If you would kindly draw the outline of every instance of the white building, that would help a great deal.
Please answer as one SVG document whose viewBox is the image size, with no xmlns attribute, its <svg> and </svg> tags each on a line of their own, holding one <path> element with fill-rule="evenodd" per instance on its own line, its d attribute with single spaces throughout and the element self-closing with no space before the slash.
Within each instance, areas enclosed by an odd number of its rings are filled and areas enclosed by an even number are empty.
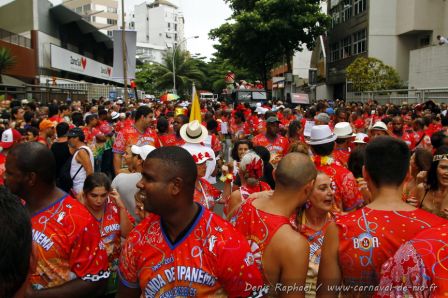
<svg viewBox="0 0 448 298">
<path fill-rule="evenodd" d="M 63 5 L 73 10 L 77 13 L 83 16 L 85 20 L 89 22 L 97 28 L 103 33 L 111 37 L 112 37 L 113 31 L 119 29 L 118 20 L 119 18 L 118 13 L 119 9 L 118 0 L 64 0 Z"/>
<path fill-rule="evenodd" d="M 126 21 L 129 28 L 137 31 L 137 54 L 139 58 L 145 61 L 149 61 L 161 63 L 163 55 L 168 50 L 179 45 L 180 49 L 185 50 L 186 46 L 184 39 L 184 18 L 177 6 L 165 0 L 156 0 L 152 2 L 144 2 L 135 6 L 134 11 L 127 14 Z"/>
</svg>

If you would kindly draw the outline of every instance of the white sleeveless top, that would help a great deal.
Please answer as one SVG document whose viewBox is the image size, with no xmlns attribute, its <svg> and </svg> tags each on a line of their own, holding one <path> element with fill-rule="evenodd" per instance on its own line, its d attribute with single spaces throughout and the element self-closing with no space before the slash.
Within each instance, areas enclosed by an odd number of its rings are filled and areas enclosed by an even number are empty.
<svg viewBox="0 0 448 298">
<path fill-rule="evenodd" d="M 80 167 L 82 168 L 80 170 L 73 181 L 73 189 L 75 192 L 77 194 L 81 192 L 83 188 L 84 182 L 86 178 L 86 171 L 79 162 L 77 162 L 76 158 L 82 147 L 84 149 L 88 152 L 89 155 L 92 168 L 94 167 L 94 162 L 93 153 L 89 147 L 85 146 L 81 146 L 78 151 L 75 152 L 71 162 L 70 175 L 73 178 Z"/>
</svg>

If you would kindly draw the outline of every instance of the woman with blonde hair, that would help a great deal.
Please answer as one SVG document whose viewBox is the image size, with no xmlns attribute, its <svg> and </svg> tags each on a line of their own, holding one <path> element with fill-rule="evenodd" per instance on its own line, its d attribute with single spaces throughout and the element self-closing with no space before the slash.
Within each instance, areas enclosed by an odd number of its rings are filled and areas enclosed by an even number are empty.
<svg viewBox="0 0 448 298">
<path fill-rule="evenodd" d="M 310 286 L 310 290 L 306 291 L 306 297 L 316 297 L 316 289 L 317 277 L 321 255 L 321 247 L 323 242 L 326 229 L 330 223 L 334 220 L 331 210 L 334 202 L 334 192 L 330 177 L 322 172 L 318 172 L 315 182 L 313 191 L 308 201 L 297 213 L 296 217 L 291 219 L 293 227 L 305 237 L 307 238 L 310 246 L 309 263 L 307 275 L 306 284 Z"/>
</svg>

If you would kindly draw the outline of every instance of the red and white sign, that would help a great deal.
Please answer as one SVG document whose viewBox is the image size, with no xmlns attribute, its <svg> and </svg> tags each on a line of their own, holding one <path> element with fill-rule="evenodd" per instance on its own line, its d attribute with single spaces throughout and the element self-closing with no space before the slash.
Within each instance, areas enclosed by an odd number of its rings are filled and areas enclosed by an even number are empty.
<svg viewBox="0 0 448 298">
<path fill-rule="evenodd" d="M 112 81 L 117 81 L 111 77 L 113 71 L 112 67 L 89 58 L 73 52 L 51 44 L 50 46 L 51 52 L 51 67 L 54 68 L 66 71 L 80 74 L 92 77 L 99 78 Z"/>
</svg>

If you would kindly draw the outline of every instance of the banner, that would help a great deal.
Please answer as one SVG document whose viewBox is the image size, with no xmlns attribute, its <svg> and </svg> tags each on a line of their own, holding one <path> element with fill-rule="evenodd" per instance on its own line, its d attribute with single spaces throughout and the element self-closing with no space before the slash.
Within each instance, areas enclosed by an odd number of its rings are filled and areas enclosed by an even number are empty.
<svg viewBox="0 0 448 298">
<path fill-rule="evenodd" d="M 68 50 L 62 48 L 52 44 L 50 44 L 51 67 L 54 68 L 74 73 L 76 73 L 92 77 L 99 78 L 112 81 L 117 81 L 112 78 L 112 74 L 113 70 L 111 66 L 104 64 L 89 58 Z"/>
<path fill-rule="evenodd" d="M 125 40 L 127 67 L 127 79 L 129 84 L 131 79 L 135 79 L 136 59 L 136 31 L 130 30 L 125 30 Z M 114 65 L 112 77 L 123 83 L 123 73 L 122 34 L 123 30 L 113 30 L 114 50 L 114 60 L 113 65 Z"/>
</svg>

